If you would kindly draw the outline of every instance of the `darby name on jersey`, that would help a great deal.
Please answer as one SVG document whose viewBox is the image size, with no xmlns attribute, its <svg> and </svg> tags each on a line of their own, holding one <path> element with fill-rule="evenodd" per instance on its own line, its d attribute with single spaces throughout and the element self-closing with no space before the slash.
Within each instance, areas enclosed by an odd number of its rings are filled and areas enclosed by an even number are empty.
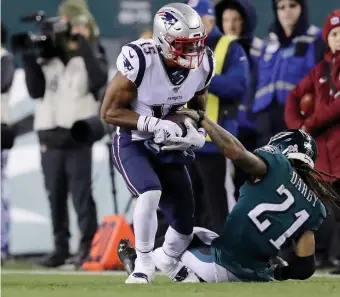
<svg viewBox="0 0 340 297">
<path fill-rule="evenodd" d="M 306 199 L 308 202 L 312 202 L 312 204 L 314 208 L 318 199 L 319 199 L 312 190 L 310 190 L 306 184 L 304 182 L 298 175 L 294 170 L 292 176 L 292 177 L 290 180 L 290 181 Z"/>
</svg>

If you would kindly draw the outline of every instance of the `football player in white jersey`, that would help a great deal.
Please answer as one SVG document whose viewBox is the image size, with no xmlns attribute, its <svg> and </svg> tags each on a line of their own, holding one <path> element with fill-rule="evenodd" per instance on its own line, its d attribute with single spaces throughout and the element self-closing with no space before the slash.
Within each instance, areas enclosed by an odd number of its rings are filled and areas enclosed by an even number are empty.
<svg viewBox="0 0 340 297">
<path fill-rule="evenodd" d="M 175 281 L 197 282 L 196 276 L 188 271 L 178 259 L 192 240 L 194 208 L 194 203 L 191 182 L 185 166 L 190 153 L 183 150 L 203 147 L 205 140 L 205 131 L 201 128 L 195 139 L 186 147 L 181 147 L 182 151 L 163 152 L 160 146 L 171 144 L 171 138 L 182 134 L 182 129 L 175 123 L 161 118 L 187 104 L 192 109 L 205 110 L 206 91 L 214 72 L 214 59 L 212 51 L 205 46 L 206 33 L 199 15 L 188 5 L 180 3 L 170 3 L 161 8 L 154 17 L 153 39 L 141 39 L 124 45 L 117 60 L 117 72 L 107 89 L 101 111 L 101 115 L 104 121 L 119 127 L 113 142 L 114 163 L 124 178 L 128 188 L 138 198 L 133 215 L 137 259 L 134 271 L 129 276 L 125 283 L 150 283 L 154 277 L 155 268 L 152 255 L 157 227 L 157 217 L 156 212 L 158 205 L 164 213 L 170 226 L 166 233 L 162 251 L 158 256 L 162 258 L 160 269 Z"/>
</svg>

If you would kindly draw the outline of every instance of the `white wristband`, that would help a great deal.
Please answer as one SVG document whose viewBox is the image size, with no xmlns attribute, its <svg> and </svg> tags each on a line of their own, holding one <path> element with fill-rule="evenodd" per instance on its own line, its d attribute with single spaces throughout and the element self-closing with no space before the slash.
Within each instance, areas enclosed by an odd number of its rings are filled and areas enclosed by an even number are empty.
<svg viewBox="0 0 340 297">
<path fill-rule="evenodd" d="M 143 116 L 139 116 L 139 118 L 137 124 L 137 130 L 142 131 L 154 132 L 154 128 L 160 119 L 156 118 L 157 117 Z"/>
</svg>

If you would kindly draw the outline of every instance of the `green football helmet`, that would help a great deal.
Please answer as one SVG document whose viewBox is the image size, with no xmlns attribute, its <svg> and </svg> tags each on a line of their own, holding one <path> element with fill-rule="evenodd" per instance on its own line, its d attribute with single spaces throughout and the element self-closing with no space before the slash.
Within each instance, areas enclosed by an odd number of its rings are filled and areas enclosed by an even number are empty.
<svg viewBox="0 0 340 297">
<path fill-rule="evenodd" d="M 268 144 L 279 148 L 280 151 L 289 159 L 296 159 L 301 161 L 307 164 L 313 168 L 318 155 L 317 146 L 315 140 L 308 134 L 302 130 L 296 129 L 291 129 L 279 133 L 273 136 L 270 140 Z"/>
</svg>

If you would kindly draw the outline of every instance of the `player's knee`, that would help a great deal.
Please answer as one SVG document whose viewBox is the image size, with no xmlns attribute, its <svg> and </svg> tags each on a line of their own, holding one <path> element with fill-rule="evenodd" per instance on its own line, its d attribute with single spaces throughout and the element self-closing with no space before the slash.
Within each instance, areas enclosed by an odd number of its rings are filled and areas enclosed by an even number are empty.
<svg viewBox="0 0 340 297">
<path fill-rule="evenodd" d="M 157 210 L 159 203 L 161 195 L 161 191 L 159 190 L 150 190 L 152 191 L 148 191 L 140 195 L 137 200 L 137 205 L 140 206 L 144 209 L 155 211 Z"/>
</svg>

